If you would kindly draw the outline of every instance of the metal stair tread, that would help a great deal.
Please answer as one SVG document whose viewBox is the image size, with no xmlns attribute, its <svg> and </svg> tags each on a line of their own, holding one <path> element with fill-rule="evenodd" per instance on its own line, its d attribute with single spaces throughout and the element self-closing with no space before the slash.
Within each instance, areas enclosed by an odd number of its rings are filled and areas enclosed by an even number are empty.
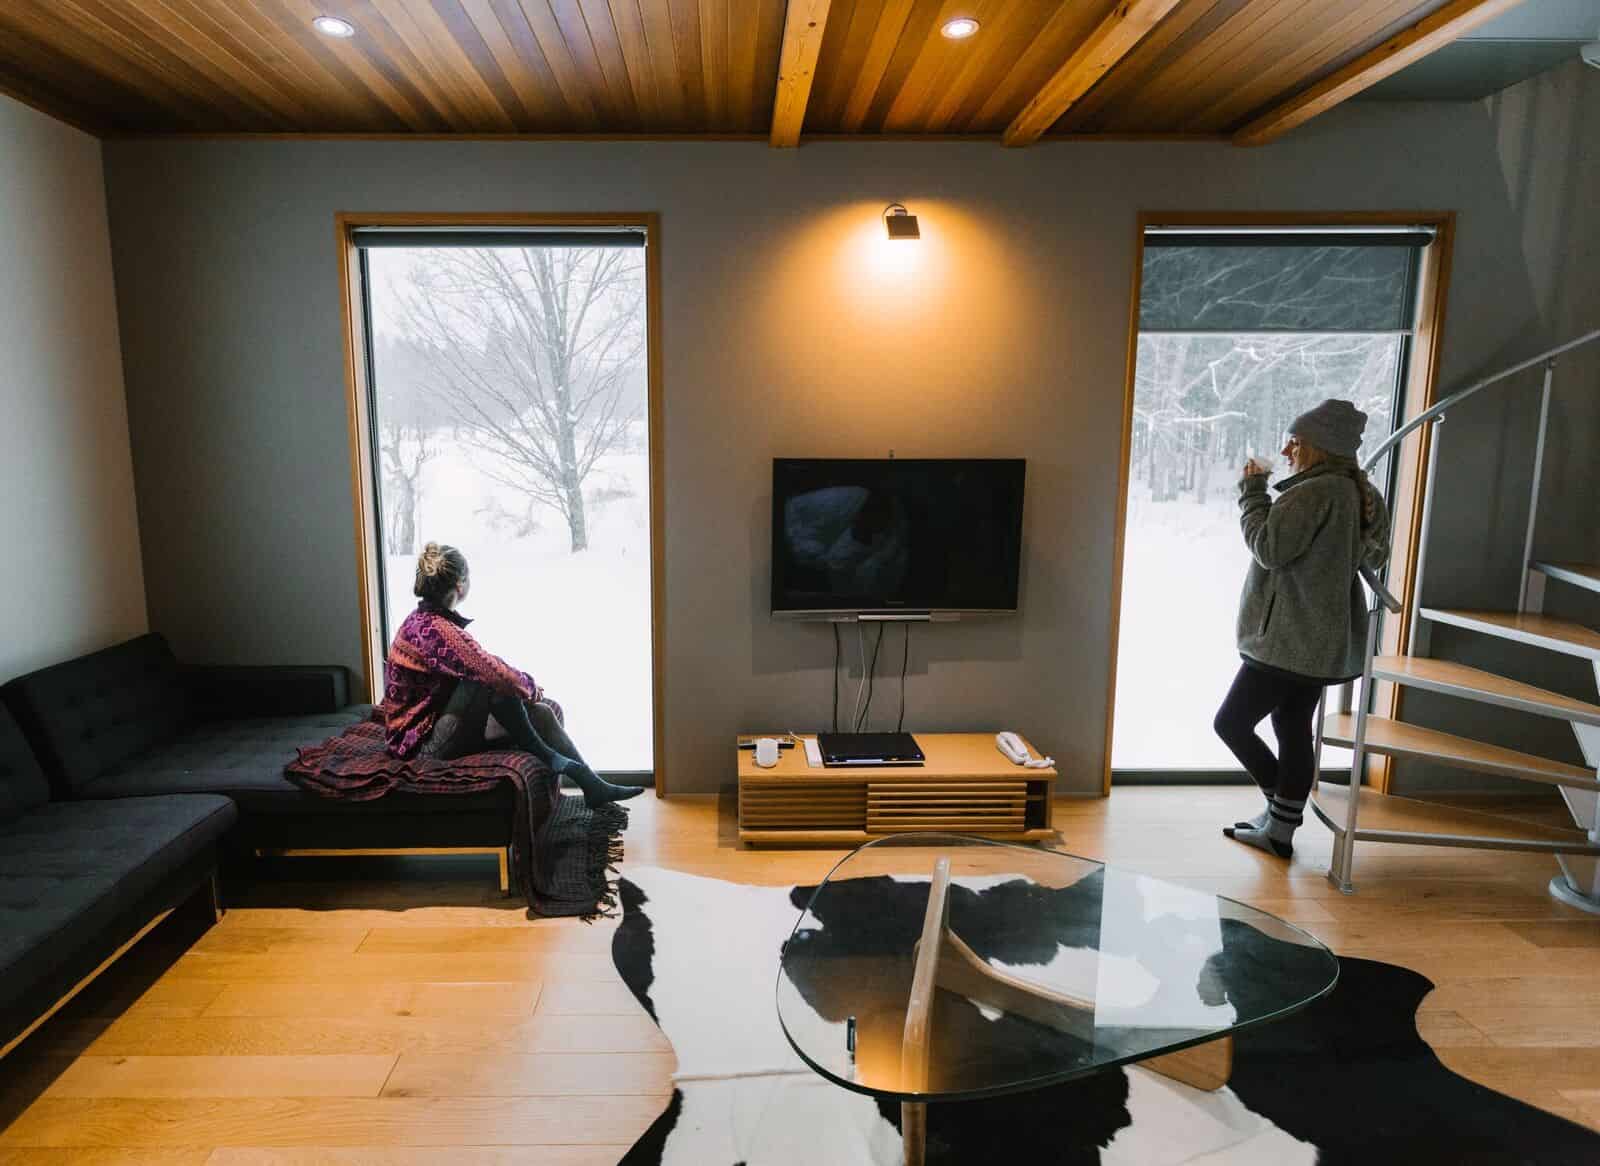
<svg viewBox="0 0 1600 1166">
<path fill-rule="evenodd" d="M 1396 835 L 1415 835 L 1427 837 L 1453 836 L 1456 846 L 1475 839 L 1506 848 L 1524 848 L 1546 851 L 1558 846 L 1566 853 L 1600 854 L 1600 843 L 1591 842 L 1584 832 L 1490 813 L 1380 793 L 1368 788 L 1361 789 L 1356 836 L 1358 840 L 1402 842 L 1408 840 Z M 1323 822 L 1338 833 L 1347 820 L 1348 787 L 1320 783 L 1313 795 L 1313 807 Z"/>
<path fill-rule="evenodd" d="M 1376 678 L 1404 685 L 1575 722 L 1600 726 L 1600 705 L 1571 697 L 1452 661 L 1425 657 L 1383 655 L 1374 657 L 1372 671 Z"/>
<path fill-rule="evenodd" d="M 1420 614 L 1429 620 L 1600 662 L 1600 632 L 1575 622 L 1541 614 L 1503 611 L 1463 610 L 1423 607 Z"/>
<path fill-rule="evenodd" d="M 1551 562 L 1541 561 L 1533 563 L 1533 569 L 1551 578 L 1592 591 L 1600 592 L 1600 564 L 1594 563 L 1564 562 Z"/>
<path fill-rule="evenodd" d="M 1600 788 L 1593 770 L 1387 718 L 1368 715 L 1366 726 L 1366 749 L 1386 755 L 1429 758 L 1467 769 L 1544 783 L 1589 788 Z M 1355 713 L 1338 713 L 1325 718 L 1322 737 L 1326 743 L 1353 748 L 1356 720 Z"/>
</svg>

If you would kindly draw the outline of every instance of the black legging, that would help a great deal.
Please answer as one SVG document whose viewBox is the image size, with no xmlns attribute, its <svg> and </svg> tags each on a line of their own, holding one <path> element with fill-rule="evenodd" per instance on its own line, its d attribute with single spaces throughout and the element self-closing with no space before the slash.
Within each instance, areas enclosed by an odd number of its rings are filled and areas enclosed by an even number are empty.
<svg viewBox="0 0 1600 1166">
<path fill-rule="evenodd" d="M 490 743 L 487 738 L 487 723 L 490 716 L 500 724 L 516 747 L 535 756 L 556 772 L 563 772 L 567 760 L 582 763 L 581 755 L 550 707 L 542 703 L 525 703 L 515 696 L 499 694 L 486 686 L 472 681 L 463 680 L 458 683 L 429 737 L 420 751 L 423 756 L 440 760 L 448 760 L 485 749 Z"/>
<path fill-rule="evenodd" d="M 1297 678 L 1243 664 L 1214 719 L 1214 729 L 1264 792 L 1296 802 L 1304 801 L 1310 791 L 1314 767 L 1313 719 L 1324 684 L 1318 681 Z M 1280 749 L 1276 758 L 1254 729 L 1269 713 Z"/>
</svg>

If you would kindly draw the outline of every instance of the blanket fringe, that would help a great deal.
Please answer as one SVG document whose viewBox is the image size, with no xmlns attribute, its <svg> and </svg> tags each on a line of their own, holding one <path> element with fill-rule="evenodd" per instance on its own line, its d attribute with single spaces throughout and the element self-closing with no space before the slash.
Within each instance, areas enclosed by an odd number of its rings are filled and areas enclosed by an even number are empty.
<svg viewBox="0 0 1600 1166">
<path fill-rule="evenodd" d="M 629 819 L 627 808 L 614 804 L 606 804 L 591 811 L 594 821 L 589 831 L 587 872 L 595 903 L 593 911 L 578 916 L 584 923 L 592 923 L 603 918 L 614 918 L 617 913 L 618 903 L 615 882 L 610 876 L 615 873 L 624 856 L 623 834 Z"/>
</svg>

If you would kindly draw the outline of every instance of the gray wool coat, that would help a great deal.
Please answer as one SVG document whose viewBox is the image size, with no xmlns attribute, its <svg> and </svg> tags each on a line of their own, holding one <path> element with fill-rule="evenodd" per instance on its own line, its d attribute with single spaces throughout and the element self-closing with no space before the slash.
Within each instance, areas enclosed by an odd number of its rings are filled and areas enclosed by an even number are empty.
<svg viewBox="0 0 1600 1166">
<path fill-rule="evenodd" d="M 1240 524 L 1252 559 L 1242 591 L 1237 620 L 1237 647 L 1246 660 L 1313 680 L 1336 683 L 1362 673 L 1369 613 L 1357 572 L 1364 565 L 1379 571 L 1388 555 L 1386 513 L 1363 535 L 1361 490 L 1348 475 L 1324 463 L 1277 483 L 1278 499 L 1269 498 L 1265 475 L 1245 476 L 1239 485 Z"/>
</svg>

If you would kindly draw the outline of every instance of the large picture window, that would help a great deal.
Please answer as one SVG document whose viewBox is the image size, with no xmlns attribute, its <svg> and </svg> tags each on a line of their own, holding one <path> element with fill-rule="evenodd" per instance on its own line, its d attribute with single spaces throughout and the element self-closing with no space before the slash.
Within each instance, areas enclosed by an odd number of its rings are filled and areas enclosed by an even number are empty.
<svg viewBox="0 0 1600 1166">
<path fill-rule="evenodd" d="M 364 340 L 368 466 L 372 491 L 373 637 L 384 648 L 415 603 L 412 588 L 416 556 L 427 540 L 459 546 L 471 565 L 471 592 L 462 609 L 483 646 L 529 672 L 564 709 L 568 729 L 596 771 L 639 774 L 654 771 L 651 503 L 647 271 L 644 230 L 366 228 L 352 231 Z"/>
<path fill-rule="evenodd" d="M 1272 460 L 1277 479 L 1287 473 L 1280 450 L 1291 419 L 1328 397 L 1349 398 L 1368 414 L 1364 451 L 1382 442 L 1400 419 L 1418 307 L 1420 257 L 1432 234 L 1424 229 L 1240 231 L 1151 228 L 1144 236 L 1136 348 L 1112 751 L 1114 771 L 1183 774 L 1240 770 L 1237 761 L 1211 730 L 1212 717 L 1239 665 L 1234 633 L 1236 605 L 1249 558 L 1238 525 L 1235 485 L 1243 462 L 1252 455 Z M 1324 764 L 1348 766 L 1348 753 L 1325 749 Z"/>
</svg>

